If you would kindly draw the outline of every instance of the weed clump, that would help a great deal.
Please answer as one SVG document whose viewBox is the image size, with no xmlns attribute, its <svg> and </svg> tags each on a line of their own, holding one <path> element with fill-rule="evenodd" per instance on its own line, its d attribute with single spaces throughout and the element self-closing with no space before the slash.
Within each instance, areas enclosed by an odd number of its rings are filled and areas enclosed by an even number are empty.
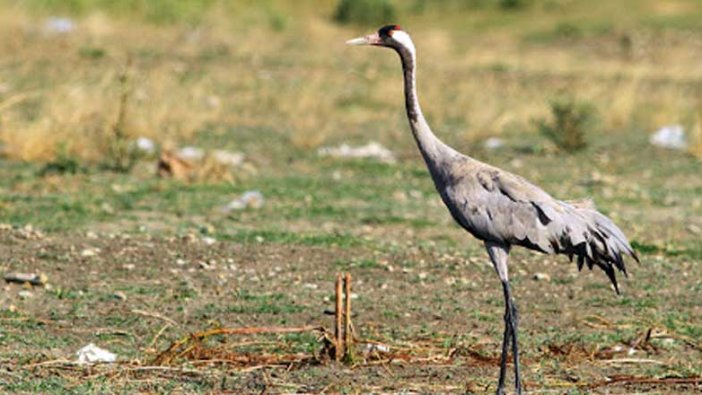
<svg viewBox="0 0 702 395">
<path fill-rule="evenodd" d="M 525 6 L 527 2 L 527 0 L 499 0 L 499 4 L 502 9 L 514 9 L 521 8 Z"/>
<path fill-rule="evenodd" d="M 396 11 L 392 3 L 388 0 L 340 0 L 335 11 L 334 19 L 339 23 L 346 24 L 353 23 L 363 25 L 374 25 L 388 23 L 395 19 Z"/>
<path fill-rule="evenodd" d="M 567 152 L 575 152 L 584 149 L 587 145 L 587 141 L 586 136 L 588 132 L 594 125 L 596 118 L 596 113 L 594 108 L 591 104 L 577 101 L 572 98 L 559 98 L 551 101 L 550 105 L 551 107 L 552 119 L 547 121 L 543 119 L 537 121 L 537 126 L 541 134 L 555 144 L 558 149 Z"/>
</svg>

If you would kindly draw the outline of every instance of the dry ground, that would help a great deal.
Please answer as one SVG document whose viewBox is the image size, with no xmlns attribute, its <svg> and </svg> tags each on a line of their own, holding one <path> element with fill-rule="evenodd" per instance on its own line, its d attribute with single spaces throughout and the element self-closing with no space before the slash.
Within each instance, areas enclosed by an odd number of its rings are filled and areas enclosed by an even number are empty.
<svg viewBox="0 0 702 395">
<path fill-rule="evenodd" d="M 10 54 L 0 60 L 0 272 L 46 273 L 48 286 L 31 288 L 6 283 L 0 291 L 0 389 L 6 393 L 218 392 L 243 393 L 464 393 L 494 393 L 503 308 L 500 288 L 482 246 L 455 225 L 437 197 L 410 136 L 402 110 L 400 73 L 395 55 L 378 50 L 343 47 L 343 41 L 374 28 L 336 25 L 329 19 L 336 2 L 220 2 L 195 23 L 146 24 L 141 15 L 91 11 L 75 14 L 76 29 L 68 34 L 48 34 L 43 25 L 51 12 L 0 0 L 0 52 Z M 623 296 L 615 296 L 602 272 L 579 272 L 567 259 L 514 250 L 510 267 L 520 312 L 523 376 L 530 393 L 693 393 L 702 391 L 702 180 L 700 167 L 702 82 L 702 7 L 698 1 L 617 1 L 535 1 L 536 6 L 513 12 L 446 1 L 449 12 L 429 5 L 424 11 L 406 9 L 399 17 L 415 38 L 420 54 L 419 87 L 426 113 L 437 134 L 466 153 L 529 179 L 560 199 L 590 198 L 625 231 L 642 257 L 641 264 L 629 263 L 630 279 L 621 279 Z M 397 358 L 390 363 L 359 351 L 352 364 L 330 363 L 320 356 L 322 343 L 312 334 L 213 337 L 204 343 L 221 361 L 202 361 L 189 354 L 164 367 L 151 364 L 158 352 L 189 333 L 219 327 L 331 325 L 333 280 L 339 271 L 350 271 L 354 279 L 353 320 L 360 339 L 386 343 Z M 104 170 L 113 156 L 116 125 L 126 140 L 145 135 L 166 148 L 186 145 L 243 152 L 247 166 L 234 169 L 230 176 L 189 183 L 154 177 L 155 157 L 144 156 L 129 173 Z M 564 94 L 593 104 L 600 115 L 598 127 L 586 131 L 588 148 L 576 154 L 559 153 L 536 129 L 534 119 L 549 116 L 549 100 Z M 318 157 L 316 147 L 344 142 L 363 143 L 379 140 L 399 158 L 395 164 Z M 680 123 L 692 138 L 689 152 L 658 149 L 648 143 L 649 134 L 662 125 Z M 118 364 L 83 367 L 72 363 L 79 348 L 91 342 L 118 354 Z M 219 208 L 246 190 L 260 190 L 266 200 L 262 208 L 222 213 Z M 505 145 L 492 151 L 481 144 L 487 136 L 500 136 Z M 230 352 L 270 359 L 234 364 Z M 126 97 L 126 117 L 118 123 L 122 97 Z M 272 364 L 285 356 L 297 362 Z M 551 279 L 535 281 L 537 272 Z"/>
</svg>

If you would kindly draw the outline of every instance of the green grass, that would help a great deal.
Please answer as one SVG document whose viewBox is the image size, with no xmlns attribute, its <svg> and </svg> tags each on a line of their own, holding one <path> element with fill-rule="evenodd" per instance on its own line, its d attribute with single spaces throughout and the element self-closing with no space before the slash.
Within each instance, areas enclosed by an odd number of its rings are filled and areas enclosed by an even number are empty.
<svg viewBox="0 0 702 395">
<path fill-rule="evenodd" d="M 233 181 L 181 182 L 154 176 L 155 158 L 143 158 L 128 174 L 111 173 L 70 146 L 84 137 L 62 134 L 49 172 L 45 161 L 0 160 L 0 271 L 47 272 L 50 287 L 32 289 L 33 298 L 19 299 L 20 285 L 8 285 L 0 311 L 0 361 L 11 361 L 13 370 L 0 374 L 0 392 L 51 393 L 272 391 L 347 392 L 397 391 L 425 382 L 460 385 L 493 392 L 495 369 L 462 355 L 450 364 L 363 366 L 351 370 L 327 363 L 240 372 L 231 366 L 196 366 L 182 359 L 182 367 L 198 369 L 203 375 L 132 372 L 127 361 L 149 362 L 155 353 L 189 333 L 220 326 L 331 325 L 333 283 L 338 272 L 350 272 L 354 279 L 353 321 L 359 337 L 414 346 L 418 354 L 430 343 L 441 356 L 458 346 L 493 359 L 502 336 L 503 306 L 498 282 L 481 244 L 454 224 L 438 197 L 406 124 L 397 59 L 386 52 L 343 48 L 342 41 L 367 30 L 331 23 L 335 1 L 241 3 L 212 0 L 107 2 L 103 0 L 28 1 L 4 20 L 9 28 L 0 44 L 19 53 L 1 69 L 0 106 L 27 92 L 38 92 L 12 107 L 0 108 L 0 134 L 11 129 L 40 145 L 32 130 L 47 122 L 49 137 L 58 132 L 63 109 L 70 121 L 65 127 L 78 132 L 93 126 L 90 117 L 113 113 L 109 99 L 97 113 L 79 111 L 117 88 L 112 82 L 128 52 L 134 58 L 135 98 L 130 110 L 134 121 L 163 142 L 244 152 L 252 170 L 233 169 Z M 689 153 L 651 148 L 647 135 L 663 123 L 682 122 L 689 131 L 698 107 L 699 76 L 696 72 L 700 8 L 655 10 L 659 7 L 689 6 L 695 2 L 534 2 L 505 12 L 493 1 L 397 4 L 400 22 L 412 32 L 423 59 L 418 81 L 425 111 L 437 134 L 464 153 L 523 176 L 562 200 L 589 197 L 624 230 L 643 262 L 626 264 L 632 277 L 621 280 L 623 296 L 616 296 L 600 270 L 576 272 L 565 257 L 553 258 L 516 248 L 511 253 L 510 275 L 520 309 L 525 378 L 536 391 L 586 393 L 560 384 L 578 385 L 618 375 L 654 377 L 700 375 L 700 351 L 688 342 L 702 337 L 699 307 L 702 249 L 700 241 L 700 161 Z M 566 92 L 596 105 L 604 127 L 585 132 L 588 146 L 573 154 L 554 153 L 532 122 L 548 114 L 548 99 Z M 321 346 L 313 333 L 244 338 L 221 336 L 206 341 L 207 346 L 241 346 L 240 351 L 315 354 Z M 547 348 L 572 346 L 595 352 L 628 346 L 650 328 L 671 336 L 651 339 L 657 350 L 638 350 L 635 357 L 661 360 L 661 365 L 610 364 L 593 357 L 553 356 Z M 61 367 L 24 368 L 35 362 L 73 358 L 76 350 L 90 341 L 117 353 L 125 364 L 110 373 Z M 396 154 L 398 163 L 318 157 L 317 146 L 377 140 Z M 25 28 L 49 15 L 71 15 L 79 25 L 75 36 L 48 38 Z M 199 115 L 198 103 L 213 98 L 221 107 L 190 134 L 177 134 L 169 128 Z M 266 200 L 262 208 L 223 213 L 221 207 L 248 190 L 259 190 Z M 93 32 L 98 7 L 107 15 L 112 33 Z M 481 146 L 487 136 L 500 136 L 505 146 L 493 151 Z M 5 134 L 0 151 L 20 146 Z M 531 280 L 536 272 L 550 273 L 552 282 Z M 84 248 L 101 248 L 97 257 L 81 257 Z M 64 107 L 53 108 L 50 98 L 65 89 L 67 94 L 56 98 Z M 146 118 L 146 114 L 160 111 L 175 118 Z M 417 392 L 450 392 L 456 389 L 423 388 Z M 218 240 L 212 246 L 200 241 L 205 235 Z M 183 92 L 195 94 L 193 101 L 181 100 Z M 632 40 L 627 54 L 621 37 Z M 89 99 L 71 101 L 82 91 Z M 24 228 L 31 224 L 43 237 Z M 644 386 L 622 389 L 646 392 Z"/>
</svg>

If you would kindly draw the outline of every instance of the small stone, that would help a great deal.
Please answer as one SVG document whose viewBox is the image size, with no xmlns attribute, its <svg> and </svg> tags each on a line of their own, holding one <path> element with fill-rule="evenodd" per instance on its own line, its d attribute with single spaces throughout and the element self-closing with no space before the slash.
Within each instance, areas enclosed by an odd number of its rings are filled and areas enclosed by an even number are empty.
<svg viewBox="0 0 702 395">
<path fill-rule="evenodd" d="M 18 292 L 18 296 L 22 299 L 28 299 L 33 297 L 34 295 L 31 291 L 25 290 Z"/>
<path fill-rule="evenodd" d="M 215 238 L 206 236 L 207 237 L 202 237 L 202 239 L 201 239 L 203 243 L 209 246 L 214 245 L 217 241 Z"/>
<path fill-rule="evenodd" d="M 135 269 L 135 264 L 125 264 L 121 267 L 126 270 L 131 270 Z"/>
<path fill-rule="evenodd" d="M 98 236 L 95 232 L 89 231 L 86 234 L 86 238 L 91 239 L 97 239 L 98 237 Z"/>
<path fill-rule="evenodd" d="M 421 280 L 423 280 L 427 278 L 428 277 L 428 273 L 424 272 L 420 272 L 418 275 L 418 278 Z"/>
<path fill-rule="evenodd" d="M 122 301 L 128 300 L 127 299 L 127 297 L 125 293 L 121 291 L 115 291 L 112 296 L 116 299 Z"/>
<path fill-rule="evenodd" d="M 87 248 L 83 250 L 82 250 L 80 254 L 83 257 L 91 257 L 96 256 L 99 252 L 100 250 L 97 248 Z"/>
<path fill-rule="evenodd" d="M 44 285 L 48 282 L 48 277 L 43 273 L 38 274 L 28 273 L 9 273 L 4 276 L 4 280 L 9 283 L 16 283 L 33 285 L 38 286 Z"/>
<path fill-rule="evenodd" d="M 183 266 L 187 264 L 187 263 L 188 262 L 183 259 L 177 259 L 175 263 L 179 266 Z"/>
<path fill-rule="evenodd" d="M 537 281 L 543 281 L 550 282 L 551 280 L 551 276 L 545 273 L 536 273 L 533 275 L 533 279 Z"/>
</svg>

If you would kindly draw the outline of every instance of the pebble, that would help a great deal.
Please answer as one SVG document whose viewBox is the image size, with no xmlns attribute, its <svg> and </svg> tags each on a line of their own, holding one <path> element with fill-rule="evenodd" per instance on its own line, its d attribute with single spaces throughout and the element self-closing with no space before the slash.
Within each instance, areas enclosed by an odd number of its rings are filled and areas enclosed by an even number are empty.
<svg viewBox="0 0 702 395">
<path fill-rule="evenodd" d="M 100 249 L 96 248 L 87 248 L 83 250 L 82 250 L 80 254 L 83 257 L 92 257 L 97 255 L 100 251 Z"/>
<path fill-rule="evenodd" d="M 112 296 L 116 299 L 122 301 L 128 300 L 127 299 L 127 297 L 125 293 L 121 291 L 115 291 Z"/>
<path fill-rule="evenodd" d="M 551 276 L 545 273 L 536 273 L 533 275 L 533 279 L 537 281 L 543 281 L 550 282 L 551 280 Z"/>
<path fill-rule="evenodd" d="M 202 242 L 206 245 L 210 246 L 215 244 L 217 241 L 215 238 L 206 236 L 207 237 L 202 237 Z"/>
<path fill-rule="evenodd" d="M 18 293 L 18 296 L 22 299 L 28 299 L 33 297 L 34 295 L 31 291 L 23 290 Z"/>
</svg>

